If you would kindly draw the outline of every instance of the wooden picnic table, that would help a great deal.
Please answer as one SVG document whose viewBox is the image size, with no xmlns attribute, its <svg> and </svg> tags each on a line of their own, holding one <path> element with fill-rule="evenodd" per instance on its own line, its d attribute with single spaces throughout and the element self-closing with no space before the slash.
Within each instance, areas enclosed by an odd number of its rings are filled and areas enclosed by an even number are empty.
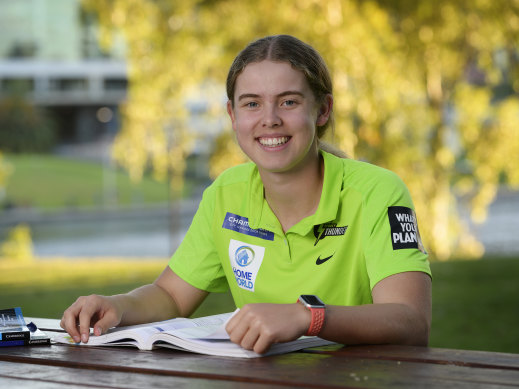
<svg viewBox="0 0 519 389">
<path fill-rule="evenodd" d="M 45 346 L 15 347 L 0 347 L 0 388 L 170 388 L 174 387 L 241 388 L 336 388 L 340 387 L 361 388 L 500 388 L 519 387 L 519 354 L 514 354 L 404 346 L 329 346 L 274 356 L 252 359 L 207 356 L 167 349 L 144 351 L 128 347 L 82 347 L 56 344 Z M 44 326 L 35 319 L 35 323 L 45 331 Z"/>
</svg>

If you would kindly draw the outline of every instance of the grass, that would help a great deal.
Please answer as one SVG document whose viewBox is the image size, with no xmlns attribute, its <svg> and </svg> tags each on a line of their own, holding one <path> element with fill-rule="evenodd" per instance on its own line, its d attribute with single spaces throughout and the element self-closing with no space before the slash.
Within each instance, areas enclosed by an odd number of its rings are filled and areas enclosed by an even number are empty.
<svg viewBox="0 0 519 389">
<path fill-rule="evenodd" d="M 67 307 L 74 302 L 77 297 L 82 295 L 97 294 L 109 295 L 123 293 L 153 281 L 162 271 L 167 264 L 168 259 L 154 259 L 138 260 L 122 258 L 70 259 L 61 258 L 40 260 L 25 263 L 2 260 L 0 257 L 0 308 L 20 306 L 25 316 L 53 318 L 59 318 Z M 211 294 L 193 316 L 199 317 L 234 310 L 234 305 L 231 295 L 227 294 Z"/>
<path fill-rule="evenodd" d="M 443 347 L 465 349 L 496 351 L 519 353 L 519 298 L 519 258 L 489 259 L 477 261 L 459 261 L 431 264 L 434 278 L 433 285 L 433 317 L 432 330 L 430 342 L 432 347 Z"/>
<path fill-rule="evenodd" d="M 519 322 L 519 258 L 505 259 L 488 259 L 477 261 L 457 261 L 431 264 L 434 276 L 433 291 L 433 321 L 430 345 L 434 347 L 519 353 L 519 333 L 517 329 Z M 59 318 L 64 310 L 80 295 L 121 293 L 153 281 L 167 263 L 167 259 L 139 261 L 126 259 L 108 259 L 85 260 L 41 260 L 25 264 L 0 261 L 0 308 L 21 306 L 26 316 Z M 201 316 L 234 310 L 231 294 L 211 294 L 193 316 Z"/>
<path fill-rule="evenodd" d="M 7 183 L 6 197 L 3 201 L 4 205 L 23 207 L 33 207 L 45 210 L 52 210 L 64 207 L 87 207 L 105 205 L 124 205 L 157 203 L 168 201 L 168 183 L 156 181 L 146 176 L 138 183 L 133 183 L 125 172 L 114 169 L 103 169 L 102 165 L 98 163 L 81 161 L 50 155 L 16 155 L 12 154 L 4 156 L 13 169 Z"/>
</svg>

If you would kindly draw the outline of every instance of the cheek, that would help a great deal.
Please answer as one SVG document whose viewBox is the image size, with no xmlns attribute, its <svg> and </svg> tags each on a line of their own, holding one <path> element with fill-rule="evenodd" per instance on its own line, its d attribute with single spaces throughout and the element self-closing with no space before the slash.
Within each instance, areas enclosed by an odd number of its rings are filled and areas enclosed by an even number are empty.
<svg viewBox="0 0 519 389">
<path fill-rule="evenodd" d="M 316 133 L 316 117 L 309 115 L 295 115 L 290 118 L 290 123 L 293 128 L 297 128 L 307 133 L 311 136 Z"/>
<path fill-rule="evenodd" d="M 238 134 L 243 133 L 241 134 L 249 133 L 253 128 L 257 121 L 257 119 L 253 116 L 255 115 L 248 115 L 238 114 L 234 116 L 233 127 L 234 131 Z"/>
<path fill-rule="evenodd" d="M 251 132 L 249 127 L 243 119 L 242 121 L 243 118 L 236 117 L 233 123 L 233 128 L 235 135 L 236 140 L 239 146 L 243 149 L 250 140 L 251 138 L 250 134 Z"/>
<path fill-rule="evenodd" d="M 318 116 L 316 111 L 306 106 L 302 106 L 297 109 L 289 110 L 284 113 L 284 117 L 285 121 L 288 121 L 294 125 L 309 127 L 312 126 L 316 126 L 317 118 Z"/>
</svg>

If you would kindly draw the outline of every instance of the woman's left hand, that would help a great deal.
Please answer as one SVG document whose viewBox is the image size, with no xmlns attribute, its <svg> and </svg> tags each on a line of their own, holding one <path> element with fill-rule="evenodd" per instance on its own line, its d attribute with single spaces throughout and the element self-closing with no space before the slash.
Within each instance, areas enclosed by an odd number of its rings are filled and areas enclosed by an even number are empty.
<svg viewBox="0 0 519 389">
<path fill-rule="evenodd" d="M 227 322 L 226 329 L 231 341 L 246 349 L 254 351 L 261 354 L 266 352 L 273 343 L 287 342 L 296 339 L 305 334 L 310 325 L 311 317 L 311 313 L 302 305 L 298 303 L 290 304 L 275 304 L 260 303 L 256 304 L 247 304 Z"/>
</svg>

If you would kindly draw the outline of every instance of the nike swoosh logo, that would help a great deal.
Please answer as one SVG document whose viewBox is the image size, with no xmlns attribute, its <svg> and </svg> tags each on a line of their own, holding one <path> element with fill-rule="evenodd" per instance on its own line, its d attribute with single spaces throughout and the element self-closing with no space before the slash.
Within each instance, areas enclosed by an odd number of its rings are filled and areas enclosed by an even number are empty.
<svg viewBox="0 0 519 389">
<path fill-rule="evenodd" d="M 321 259 L 320 256 L 318 257 L 316 261 L 316 265 L 320 265 L 329 260 L 334 254 L 333 254 L 328 257 L 324 258 Z"/>
</svg>

